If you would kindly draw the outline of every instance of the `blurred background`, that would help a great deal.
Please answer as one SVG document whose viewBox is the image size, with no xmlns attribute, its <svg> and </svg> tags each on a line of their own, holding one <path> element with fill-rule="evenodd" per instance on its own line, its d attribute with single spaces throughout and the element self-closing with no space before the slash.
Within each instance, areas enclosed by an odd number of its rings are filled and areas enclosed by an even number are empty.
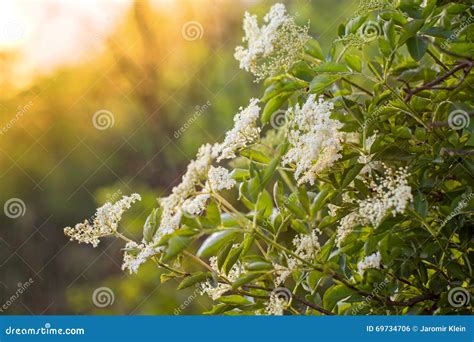
<svg viewBox="0 0 474 342">
<path fill-rule="evenodd" d="M 138 275 L 131 276 L 121 271 L 122 243 L 113 239 L 105 240 L 96 248 L 71 242 L 63 235 L 63 228 L 91 217 L 98 206 L 134 192 L 140 193 L 144 200 L 128 212 L 123 225 L 128 235 L 139 239 L 143 223 L 158 197 L 165 195 L 179 182 L 187 164 L 202 143 L 220 141 L 225 131 L 231 127 L 233 114 L 252 97 L 261 97 L 262 86 L 253 82 L 251 75 L 241 71 L 233 57 L 235 47 L 241 43 L 243 12 L 249 11 L 262 17 L 275 1 L 241 0 L 93 0 L 88 1 L 44 0 L 1 0 L 0 5 L 0 207 L 0 299 L 0 314 L 194 314 L 210 308 L 208 300 L 191 289 L 176 291 L 177 281 L 160 282 L 160 274 L 152 264 L 146 264 Z M 336 35 L 338 25 L 352 15 L 358 4 L 358 0 L 281 0 L 302 25 L 310 20 L 310 33 L 318 39 L 325 50 Z M 101 288 L 108 288 L 106 305 L 94 303 L 93 298 Z"/>
</svg>

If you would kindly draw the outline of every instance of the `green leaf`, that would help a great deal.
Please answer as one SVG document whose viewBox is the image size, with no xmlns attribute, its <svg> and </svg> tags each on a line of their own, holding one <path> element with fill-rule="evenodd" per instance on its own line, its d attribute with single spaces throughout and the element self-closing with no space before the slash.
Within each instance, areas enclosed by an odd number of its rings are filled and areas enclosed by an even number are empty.
<svg viewBox="0 0 474 342">
<path fill-rule="evenodd" d="M 241 151 L 240 150 L 240 155 L 254 161 L 266 164 L 270 163 L 271 159 L 270 157 L 259 151 L 251 148 L 248 148 Z"/>
<path fill-rule="evenodd" d="M 313 202 L 311 212 L 312 210 L 312 216 L 314 216 L 316 212 L 320 210 L 325 203 L 328 195 L 329 193 L 329 189 L 325 188 L 318 193 Z"/>
<path fill-rule="evenodd" d="M 312 56 L 313 57 L 320 60 L 324 60 L 324 55 L 322 50 L 318 41 L 314 39 L 311 39 L 306 43 L 305 48 L 305 52 Z"/>
<path fill-rule="evenodd" d="M 273 265 L 269 262 L 263 261 L 254 261 L 256 262 L 252 262 L 246 265 L 245 269 L 250 271 L 254 271 L 269 270 L 273 269 Z"/>
<path fill-rule="evenodd" d="M 348 185 L 358 176 L 364 165 L 362 164 L 357 163 L 351 167 L 345 175 L 342 182 L 342 187 L 344 188 Z"/>
<path fill-rule="evenodd" d="M 338 64 L 330 62 L 328 62 L 319 65 L 313 68 L 314 71 L 318 73 L 344 73 L 349 72 L 349 69 L 343 64 Z"/>
<path fill-rule="evenodd" d="M 243 247 L 242 246 L 240 247 L 232 248 L 227 258 L 223 268 L 225 273 L 229 273 L 229 272 L 233 266 L 238 260 L 243 251 Z"/>
<path fill-rule="evenodd" d="M 407 45 L 408 50 L 413 59 L 417 61 L 419 61 L 427 51 L 428 44 L 426 41 L 421 38 L 417 36 L 408 39 L 406 43 Z"/>
<path fill-rule="evenodd" d="M 261 117 L 261 121 L 263 124 L 267 124 L 270 120 L 272 114 L 278 110 L 288 98 L 290 94 L 286 93 L 285 94 L 281 94 L 271 99 L 267 102 L 265 106 Z"/>
<path fill-rule="evenodd" d="M 415 36 L 424 24 L 424 20 L 422 19 L 415 19 L 404 25 L 404 26 L 398 42 L 398 46 L 402 46 L 408 39 Z"/>
<path fill-rule="evenodd" d="M 263 272 L 259 271 L 261 272 L 250 272 L 240 277 L 233 282 L 232 287 L 234 289 L 236 289 L 242 286 L 243 285 L 247 284 L 258 278 L 265 273 Z"/>
<path fill-rule="evenodd" d="M 232 178 L 233 179 L 239 182 L 247 179 L 250 178 L 250 173 L 248 169 L 234 168 L 230 174 Z"/>
<path fill-rule="evenodd" d="M 216 201 L 215 200 L 211 200 L 207 207 L 206 212 L 206 218 L 215 226 L 219 226 L 221 223 L 221 213 L 218 205 Z"/>
<path fill-rule="evenodd" d="M 280 157 L 278 156 L 271 161 L 265 169 L 263 173 L 261 185 L 262 188 L 264 188 L 268 183 L 273 176 L 275 172 L 276 169 L 280 163 Z"/>
<path fill-rule="evenodd" d="M 223 231 L 222 231 L 211 234 L 203 243 L 199 249 L 197 253 L 198 256 L 203 258 L 208 257 L 213 255 L 217 255 L 217 253 L 223 245 L 227 242 L 231 241 L 235 238 L 238 233 L 238 231 L 234 229 L 228 229 Z"/>
<path fill-rule="evenodd" d="M 239 306 L 243 305 L 247 305 L 252 304 L 251 302 L 244 297 L 239 295 L 229 295 L 227 296 L 223 296 L 218 299 L 221 302 L 226 304 L 239 305 Z"/>
<path fill-rule="evenodd" d="M 143 233 L 143 237 L 146 242 L 150 242 L 152 241 L 158 227 L 158 223 L 160 222 L 162 211 L 161 207 L 153 209 L 152 213 L 148 216 L 144 225 Z"/>
<path fill-rule="evenodd" d="M 265 190 L 263 190 L 263 191 L 259 193 L 256 205 L 256 211 L 265 217 L 269 217 L 272 213 L 273 209 L 273 204 L 271 195 Z"/>
<path fill-rule="evenodd" d="M 309 230 L 307 226 L 304 222 L 304 221 L 296 219 L 292 219 L 291 222 L 291 227 L 297 232 L 303 234 L 308 234 Z"/>
<path fill-rule="evenodd" d="M 354 292 L 343 285 L 334 285 L 328 289 L 324 294 L 323 299 L 323 306 L 328 310 L 333 310 L 336 305 L 339 301 L 348 297 L 354 294 Z"/>
<path fill-rule="evenodd" d="M 176 256 L 182 251 L 192 242 L 192 238 L 188 236 L 181 236 L 177 235 L 179 236 L 173 236 L 169 239 L 168 244 L 165 255 L 163 259 L 163 261 L 168 261 L 175 257 Z"/>
<path fill-rule="evenodd" d="M 180 290 L 187 288 L 203 281 L 210 277 L 210 274 L 206 272 L 198 272 L 194 274 L 183 279 L 183 281 L 178 285 L 177 289 Z"/>
<path fill-rule="evenodd" d="M 275 204 L 281 212 L 283 210 L 284 206 L 285 199 L 284 196 L 284 189 L 282 184 L 279 180 L 274 184 L 273 191 L 273 197 Z"/>
<path fill-rule="evenodd" d="M 362 72 L 362 61 L 359 56 L 355 55 L 345 55 L 345 57 L 344 57 L 346 62 L 351 69 L 358 72 Z"/>
<path fill-rule="evenodd" d="M 231 241 L 226 244 L 225 244 L 223 248 L 222 247 L 217 257 L 217 264 L 219 269 L 223 269 L 222 268 L 224 265 L 229 253 L 232 250 L 233 242 Z"/>
<path fill-rule="evenodd" d="M 324 75 L 318 75 L 314 77 L 310 84 L 310 92 L 313 93 L 319 93 L 321 92 L 334 83 L 340 79 L 340 76 L 336 75 L 322 74 Z"/>
</svg>

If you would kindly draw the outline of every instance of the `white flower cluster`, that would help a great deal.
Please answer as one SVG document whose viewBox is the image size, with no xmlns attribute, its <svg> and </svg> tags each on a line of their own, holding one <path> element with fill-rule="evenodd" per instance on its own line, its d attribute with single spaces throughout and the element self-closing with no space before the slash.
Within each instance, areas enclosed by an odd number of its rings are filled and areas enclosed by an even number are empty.
<svg viewBox="0 0 474 342">
<path fill-rule="evenodd" d="M 342 126 L 340 121 L 329 118 L 333 109 L 333 104 L 329 102 L 325 102 L 321 96 L 317 102 L 315 95 L 310 95 L 303 106 L 296 105 L 292 110 L 293 117 L 288 134 L 288 140 L 292 146 L 283 158 L 283 164 L 296 164 L 296 170 L 294 175 L 299 185 L 308 182 L 313 186 L 316 176 L 328 168 L 332 166 L 335 161 L 341 158 L 342 142 L 343 135 L 339 130 Z"/>
<path fill-rule="evenodd" d="M 129 209 L 134 202 L 141 200 L 140 194 L 133 194 L 130 196 L 125 196 L 120 200 L 113 204 L 109 202 L 105 203 L 102 207 L 98 208 L 91 224 L 87 219 L 82 223 L 75 224 L 75 227 L 68 227 L 64 228 L 65 235 L 70 237 L 71 240 L 75 240 L 81 243 L 87 243 L 91 244 L 95 247 L 99 244 L 101 236 L 102 237 L 113 234 L 117 231 L 119 223 L 125 210 Z"/>
<path fill-rule="evenodd" d="M 278 286 L 285 282 L 285 281 L 292 272 L 298 268 L 302 263 L 301 258 L 302 259 L 311 263 L 316 253 L 320 250 L 320 246 L 317 234 L 319 231 L 315 229 L 309 234 L 297 234 L 293 240 L 293 245 L 296 247 L 294 252 L 300 259 L 298 259 L 292 256 L 287 256 L 287 267 L 281 265 L 273 262 L 274 271 L 276 275 L 274 282 L 276 287 Z"/>
<path fill-rule="evenodd" d="M 243 26 L 245 34 L 243 42 L 247 42 L 247 48 L 240 46 L 236 47 L 235 57 L 240 63 L 240 68 L 249 71 L 257 77 L 256 82 L 280 71 L 286 71 L 297 61 L 303 50 L 304 45 L 309 38 L 307 33 L 308 27 L 300 27 L 295 23 L 294 18 L 288 15 L 283 4 L 278 3 L 272 6 L 269 12 L 265 15 L 264 20 L 265 24 L 259 27 L 256 15 L 251 15 L 246 12 L 244 17 Z"/>
<path fill-rule="evenodd" d="M 381 256 L 380 252 L 377 252 L 367 256 L 360 262 L 357 264 L 359 274 L 363 274 L 365 270 L 369 269 L 370 268 L 380 269 L 381 261 Z"/>
<path fill-rule="evenodd" d="M 216 300 L 224 294 L 232 289 L 232 285 L 225 283 L 220 283 L 218 282 L 214 283 L 209 280 L 201 284 L 201 294 L 206 294 L 214 300 Z M 217 257 L 214 256 L 209 259 L 210 265 L 213 271 L 220 276 L 224 277 L 231 282 L 233 282 L 238 279 L 241 275 L 243 271 L 241 264 L 239 263 L 234 264 L 227 274 L 224 273 L 219 270 L 217 262 Z"/>
<path fill-rule="evenodd" d="M 231 189 L 237 182 L 233 179 L 232 179 L 228 170 L 222 167 L 211 167 L 208 173 L 208 186 L 214 191 L 220 191 L 226 189 Z"/>
<path fill-rule="evenodd" d="M 180 184 L 174 187 L 170 195 L 160 199 L 160 204 L 163 210 L 160 225 L 154 238 L 155 242 L 160 240 L 164 235 L 169 234 L 178 229 L 181 220 L 183 205 L 188 210 L 192 212 L 198 211 L 200 206 L 203 206 L 207 199 L 205 196 L 199 198 L 199 202 L 191 203 L 189 198 L 193 196 L 196 191 L 196 187 L 206 178 L 210 167 L 213 161 L 217 157 L 219 150 L 218 145 L 205 144 L 201 146 L 197 154 L 196 159 L 190 162 Z"/>
<path fill-rule="evenodd" d="M 249 105 L 245 108 L 241 107 L 238 114 L 234 118 L 234 126 L 231 130 L 227 132 L 223 143 L 219 145 L 219 150 L 220 154 L 217 158 L 217 162 L 221 160 L 235 158 L 235 153 L 239 150 L 256 141 L 259 137 L 260 133 L 260 129 L 257 125 L 257 121 L 260 113 L 260 108 L 258 105 L 259 99 L 251 99 Z"/>
<path fill-rule="evenodd" d="M 164 236 L 173 232 L 179 228 L 183 212 L 193 215 L 200 215 L 205 209 L 211 191 L 220 191 L 224 189 L 231 189 L 236 183 L 231 177 L 227 169 L 220 167 L 213 167 L 212 163 L 216 160 L 218 161 L 235 157 L 236 152 L 259 138 L 260 128 L 256 126 L 261 108 L 257 105 L 258 100 L 252 99 L 248 107 L 240 109 L 234 120 L 234 127 L 226 135 L 224 142 L 220 144 L 206 144 L 200 147 L 195 159 L 190 162 L 180 184 L 173 188 L 170 195 L 159 200 L 162 208 L 161 222 L 151 244 L 137 244 L 133 247 L 140 252 L 134 253 L 125 252 L 123 267 L 135 272 L 142 263 L 151 256 L 159 252 L 163 247 L 152 247 Z"/>
<path fill-rule="evenodd" d="M 125 252 L 123 258 L 122 270 L 127 270 L 131 273 L 136 273 L 141 265 L 146 262 L 149 258 L 158 253 L 162 249 L 159 247 L 154 247 L 150 245 L 144 244 L 139 244 L 133 241 L 131 241 L 126 244 L 125 248 Z"/>
<path fill-rule="evenodd" d="M 284 298 L 280 298 L 276 292 L 272 292 L 270 295 L 269 300 L 266 305 L 265 312 L 268 315 L 272 315 L 279 316 L 283 315 L 284 311 L 285 307 L 286 309 L 287 304 L 286 300 Z"/>
<path fill-rule="evenodd" d="M 360 224 L 365 225 L 371 225 L 375 227 L 379 226 L 385 216 L 390 213 L 394 216 L 399 213 L 403 213 L 408 205 L 413 199 L 411 188 L 408 183 L 409 174 L 405 168 L 400 168 L 396 172 L 384 165 L 385 173 L 385 177 L 377 183 L 373 180 L 370 183 L 370 189 L 374 193 L 372 197 L 357 202 L 358 207 L 356 211 L 350 213 L 342 218 L 337 229 L 337 235 L 336 242 L 339 247 L 343 241 L 352 231 L 354 227 Z"/>
<path fill-rule="evenodd" d="M 376 227 L 379 225 L 386 214 L 390 213 L 394 216 L 399 213 L 403 213 L 408 205 L 413 199 L 411 192 L 411 188 L 408 184 L 408 179 L 409 175 L 407 169 L 401 168 L 394 172 L 392 169 L 385 167 L 385 179 L 384 177 L 378 185 L 373 180 L 370 185 L 371 190 L 375 193 L 373 197 L 362 201 L 359 204 L 359 215 L 367 220 L 372 225 Z"/>
</svg>

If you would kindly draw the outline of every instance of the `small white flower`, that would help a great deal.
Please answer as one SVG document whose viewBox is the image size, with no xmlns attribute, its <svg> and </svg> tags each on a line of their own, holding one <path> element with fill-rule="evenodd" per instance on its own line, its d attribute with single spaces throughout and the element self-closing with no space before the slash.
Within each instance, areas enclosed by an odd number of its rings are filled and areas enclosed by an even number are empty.
<svg viewBox="0 0 474 342">
<path fill-rule="evenodd" d="M 234 126 L 231 130 L 227 132 L 224 141 L 217 149 L 220 155 L 218 156 L 217 161 L 219 161 L 236 157 L 235 153 L 239 150 L 246 147 L 247 145 L 256 141 L 259 137 L 260 133 L 260 129 L 257 125 L 257 121 L 260 113 L 260 108 L 258 105 L 259 99 L 251 99 L 249 105 L 245 108 L 241 107 L 238 114 L 234 118 Z"/>
<path fill-rule="evenodd" d="M 339 130 L 342 126 L 340 121 L 329 118 L 333 109 L 333 104 L 329 102 L 325 102 L 322 97 L 317 101 L 315 95 L 310 95 L 303 106 L 296 105 L 291 111 L 293 113 L 293 117 L 288 135 L 288 140 L 292 146 L 283 158 L 283 164 L 296 164 L 295 177 L 299 185 L 308 182 L 313 186 L 316 176 L 333 165 L 335 161 L 341 158 L 342 140 L 343 135 Z"/>
<path fill-rule="evenodd" d="M 354 227 L 359 224 L 360 224 L 360 220 L 361 221 L 357 212 L 352 212 L 345 216 L 341 219 L 337 229 L 336 244 L 339 248 L 340 247 L 345 238 L 352 232 Z"/>
<path fill-rule="evenodd" d="M 224 294 L 232 289 L 232 285 L 225 283 L 221 283 L 219 282 L 215 283 L 208 281 L 200 284 L 201 288 L 201 294 L 206 294 L 214 300 L 216 300 Z M 210 266 L 214 272 L 219 275 L 224 277 L 231 282 L 233 282 L 238 279 L 241 275 L 243 271 L 242 265 L 238 262 L 234 264 L 227 274 L 224 273 L 219 270 L 217 262 L 217 258 L 218 257 L 214 256 L 209 259 Z M 232 248 L 237 247 L 235 244 Z"/>
<path fill-rule="evenodd" d="M 196 188 L 199 184 L 207 179 L 207 175 L 212 163 L 219 153 L 219 145 L 204 144 L 200 147 L 195 160 L 190 162 L 180 184 L 174 187 L 170 195 L 160 199 L 160 203 L 163 210 L 160 225 L 154 238 L 154 242 L 159 241 L 164 235 L 169 234 L 179 228 L 184 203 L 187 210 L 191 213 L 197 213 L 202 211 L 204 204 L 207 199 L 204 195 L 198 198 L 193 198 Z"/>
<path fill-rule="evenodd" d="M 131 273 L 137 273 L 140 266 L 144 263 L 151 257 L 162 251 L 162 247 L 153 247 L 149 245 L 145 244 L 139 244 L 133 241 L 131 241 L 126 244 L 123 259 L 122 270 L 127 270 Z"/>
<path fill-rule="evenodd" d="M 68 227 L 64 228 L 65 235 L 69 236 L 71 240 L 75 240 L 81 243 L 89 243 L 96 247 L 99 243 L 101 237 L 114 234 L 117 231 L 119 223 L 125 210 L 129 209 L 134 202 L 141 200 L 140 194 L 133 194 L 130 196 L 125 196 L 120 200 L 113 204 L 109 202 L 105 203 L 102 207 L 98 208 L 91 224 L 87 219 L 82 223 L 76 224 L 75 227 Z"/>
<path fill-rule="evenodd" d="M 219 191 L 225 189 L 231 189 L 237 182 L 233 179 L 232 179 L 228 170 L 222 167 L 211 167 L 208 174 L 208 183 L 210 188 L 214 191 Z"/>
<path fill-rule="evenodd" d="M 370 268 L 380 269 L 381 261 L 381 256 L 380 252 L 377 252 L 365 257 L 362 261 L 358 263 L 358 271 L 361 276 L 364 272 L 364 271 Z"/>
<path fill-rule="evenodd" d="M 205 194 L 201 194 L 191 198 L 185 200 L 182 206 L 183 211 L 187 212 L 189 214 L 194 216 L 199 215 L 203 212 L 206 207 L 206 203 L 210 196 L 211 195 Z"/>
<path fill-rule="evenodd" d="M 372 181 L 371 184 L 371 190 L 375 193 L 373 197 L 359 202 L 359 216 L 362 218 L 367 220 L 372 226 L 377 227 L 388 212 L 394 216 L 398 213 L 403 213 L 408 205 L 412 200 L 411 188 L 408 184 L 408 180 L 409 175 L 406 169 L 401 168 L 395 172 L 389 168 L 385 168 L 385 177 L 377 184 Z"/>
<path fill-rule="evenodd" d="M 336 243 L 339 248 L 343 241 L 352 231 L 355 226 L 360 225 L 371 225 L 375 228 L 379 226 L 385 216 L 390 213 L 394 216 L 399 213 L 403 213 L 408 205 L 413 199 L 411 188 L 408 184 L 408 179 L 409 175 L 406 169 L 402 168 L 396 171 L 385 166 L 385 177 L 381 179 L 378 183 L 371 181 L 370 186 L 373 196 L 357 202 L 358 208 L 341 219 L 337 231 Z"/>
<path fill-rule="evenodd" d="M 298 234 L 293 240 L 293 245 L 296 247 L 295 254 L 299 256 L 300 258 L 309 262 L 313 259 L 316 253 L 320 250 L 320 246 L 317 235 L 316 236 L 317 230 L 312 230 L 311 234 Z"/>
<path fill-rule="evenodd" d="M 307 33 L 308 27 L 299 27 L 295 22 L 293 18 L 287 14 L 284 4 L 278 4 L 273 5 L 264 18 L 265 24 L 260 27 L 258 26 L 257 17 L 246 12 L 244 18 L 243 24 L 245 35 L 242 42 L 247 42 L 247 48 L 240 46 L 236 47 L 235 57 L 240 63 L 240 68 L 251 72 L 257 77 L 256 81 L 275 74 L 280 71 L 285 72 L 297 61 L 302 52 L 304 46 L 309 37 Z"/>
<path fill-rule="evenodd" d="M 284 298 L 282 298 L 278 297 L 277 293 L 273 292 L 270 295 L 270 296 L 269 300 L 266 305 L 265 312 L 268 315 L 272 315 L 279 316 L 283 315 L 285 309 L 287 305 L 287 303 Z"/>
</svg>

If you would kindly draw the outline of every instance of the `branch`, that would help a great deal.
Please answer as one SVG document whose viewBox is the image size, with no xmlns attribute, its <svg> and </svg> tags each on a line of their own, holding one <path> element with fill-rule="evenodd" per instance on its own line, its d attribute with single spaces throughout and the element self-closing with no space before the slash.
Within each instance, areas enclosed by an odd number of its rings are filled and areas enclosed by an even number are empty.
<svg viewBox="0 0 474 342">
<path fill-rule="evenodd" d="M 428 89 L 439 90 L 453 90 L 459 87 L 464 81 L 466 77 L 470 72 L 474 64 L 472 60 L 465 60 L 458 64 L 453 68 L 447 72 L 443 75 L 434 80 L 414 89 L 411 89 L 408 83 L 403 80 L 398 80 L 405 83 L 406 87 L 405 89 L 406 94 L 404 101 L 409 101 L 413 95 L 424 90 L 430 90 Z M 448 78 L 460 70 L 463 70 L 463 74 L 460 80 L 456 85 L 447 87 L 448 86 L 436 86 L 442 83 Z"/>
<path fill-rule="evenodd" d="M 341 80 L 342 80 L 353 86 L 358 89 L 362 91 L 370 96 L 374 96 L 373 93 L 358 85 L 349 80 L 344 77 L 342 77 Z"/>
<path fill-rule="evenodd" d="M 423 301 L 428 300 L 438 299 L 440 296 L 439 294 L 429 293 L 427 294 L 421 295 L 413 298 L 405 302 L 403 302 L 393 301 L 388 298 L 387 297 L 386 304 L 386 305 L 391 306 L 408 306 L 410 307 L 418 303 Z"/>
<path fill-rule="evenodd" d="M 334 313 L 323 308 L 304 299 L 298 297 L 293 294 L 292 293 L 292 298 L 296 301 L 307 306 L 321 313 L 328 315 L 335 315 Z M 253 289 L 258 289 L 270 292 L 274 291 L 274 289 L 259 286 L 255 285 L 244 285 L 241 287 L 245 287 Z"/>
</svg>

